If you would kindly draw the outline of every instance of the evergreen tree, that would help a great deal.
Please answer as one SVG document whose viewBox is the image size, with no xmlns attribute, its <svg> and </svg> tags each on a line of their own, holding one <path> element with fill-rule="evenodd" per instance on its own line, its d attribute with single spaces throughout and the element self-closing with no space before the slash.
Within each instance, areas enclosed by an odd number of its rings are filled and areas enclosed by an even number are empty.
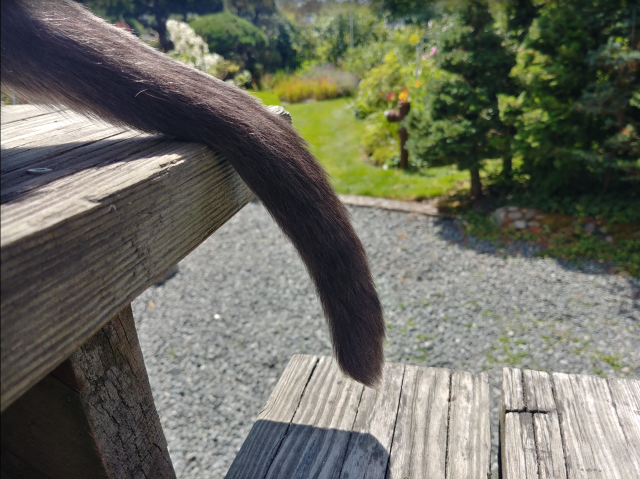
<svg viewBox="0 0 640 479">
<path fill-rule="evenodd" d="M 524 158 L 521 172 L 529 177 L 528 186 L 540 196 L 573 196 L 607 189 L 612 181 L 618 182 L 638 171 L 638 128 L 640 117 L 636 97 L 640 88 L 638 76 L 639 54 L 632 38 L 631 8 L 624 0 L 557 0 L 544 3 L 520 45 L 517 54 L 517 63 L 511 74 L 523 93 L 501 98 L 501 115 L 503 120 L 513 122 L 517 129 L 514 146 L 515 153 Z"/>
<path fill-rule="evenodd" d="M 412 108 L 408 123 L 409 135 L 408 149 L 414 161 L 432 166 L 456 163 L 459 169 L 469 169 L 471 178 L 471 195 L 476 198 L 482 197 L 482 186 L 480 180 L 481 161 L 496 154 L 496 142 L 498 135 L 504 128 L 499 117 L 497 95 L 506 91 L 509 86 L 508 74 L 513 65 L 513 61 L 493 27 L 493 20 L 485 0 L 471 0 L 460 10 L 442 20 L 436 48 L 432 49 L 434 69 L 426 69 L 412 100 Z"/>
</svg>

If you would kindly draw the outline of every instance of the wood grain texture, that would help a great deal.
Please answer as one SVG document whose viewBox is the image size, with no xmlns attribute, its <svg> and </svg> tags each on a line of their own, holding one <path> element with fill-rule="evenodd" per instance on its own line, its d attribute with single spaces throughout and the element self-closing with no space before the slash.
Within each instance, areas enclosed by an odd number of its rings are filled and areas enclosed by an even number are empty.
<svg viewBox="0 0 640 479">
<path fill-rule="evenodd" d="M 562 433 L 568 475 L 569 479 L 587 478 L 618 479 L 640 477 L 640 461 L 632 444 L 628 441 L 621 423 L 606 379 L 590 376 L 554 373 L 552 377 L 555 388 L 557 409 Z"/>
<path fill-rule="evenodd" d="M 190 252 L 253 198 L 253 194 L 226 161 L 213 151 L 201 145 L 165 139 L 106 127 L 101 140 L 91 122 L 61 112 L 25 117 L 20 111 L 7 118 L 3 108 L 3 166 L 5 153 L 12 151 L 7 170 L 2 173 L 1 238 L 1 295 L 2 361 L 1 404 L 2 410 L 69 356 L 119 311 L 167 270 Z M 26 169 L 42 166 L 53 169 L 51 173 L 39 176 L 28 175 Z M 88 139 L 78 137 L 77 128 L 92 132 Z M 12 149 L 5 149 L 4 140 Z"/>
<path fill-rule="evenodd" d="M 227 478 L 276 479 L 303 478 L 441 479 L 448 478 L 487 478 L 489 473 L 490 433 L 487 373 L 474 375 L 444 369 L 426 368 L 390 363 L 385 364 L 382 384 L 378 390 L 365 388 L 342 375 L 332 358 L 296 355 L 291 360 L 230 469 Z"/>
<path fill-rule="evenodd" d="M 264 478 L 285 437 L 300 403 L 303 394 L 318 363 L 318 356 L 294 355 L 287 366 L 254 425 L 225 477 L 229 479 L 234 478 Z"/>
<path fill-rule="evenodd" d="M 505 414 L 504 429 L 505 427 L 504 441 L 502 445 L 502 463 L 503 467 L 502 472 L 505 479 L 509 478 L 516 479 L 538 479 L 538 473 L 537 458 L 532 415 L 531 413 L 524 413 L 512 412 Z"/>
<path fill-rule="evenodd" d="M 488 376 L 486 372 L 475 375 L 459 371 L 454 371 L 451 380 L 450 406 L 447 451 L 448 449 L 446 479 L 483 479 L 488 478 L 491 470 L 490 461 L 491 436 L 490 431 L 490 409 Z"/>
<path fill-rule="evenodd" d="M 36 105 L 27 104 L 29 105 L 24 105 L 8 106 L 2 105 L 0 113 L 0 122 L 2 126 L 8 125 L 8 124 L 46 114 L 50 112 Z"/>
<path fill-rule="evenodd" d="M 108 478 L 108 475 L 97 451 L 79 394 L 52 376 L 47 375 L 1 414 L 2 477 L 64 479 Z"/>
<path fill-rule="evenodd" d="M 279 450 L 270 467 L 266 478 L 273 479 L 293 477 L 327 479 L 338 477 L 340 473 L 363 390 L 363 386 L 345 377 L 339 370 L 334 360 L 328 357 L 321 357 L 305 390 L 295 415 Z"/>
<path fill-rule="evenodd" d="M 556 411 L 543 414 L 539 413 L 533 414 L 534 431 L 536 442 L 536 452 L 538 464 L 538 471 L 540 479 L 567 479 L 566 467 L 559 422 Z"/>
<path fill-rule="evenodd" d="M 424 368 L 406 365 L 401 396 L 391 452 L 387 479 L 427 479 L 444 478 L 446 469 L 446 455 L 451 371 L 446 369 Z"/>
<path fill-rule="evenodd" d="M 520 369 L 504 367 L 503 371 L 501 397 L 501 412 L 525 411 L 524 392 L 523 387 L 522 372 Z"/>
<path fill-rule="evenodd" d="M 145 477 L 162 479 L 176 477 L 169 455 L 166 441 L 155 406 L 139 343 L 130 304 L 72 355 L 69 361 L 74 374 L 80 397 L 96 446 L 109 478 Z"/>
<path fill-rule="evenodd" d="M 527 412 L 549 412 L 555 410 L 555 403 L 552 390 L 551 379 L 548 373 L 539 371 L 523 370 L 522 372 L 524 388 L 524 394 Z"/>
<path fill-rule="evenodd" d="M 344 479 L 373 478 L 385 478 L 396 420 L 404 372 L 404 365 L 396 363 L 386 363 L 384 367 L 382 383 L 378 390 L 365 387 L 354 424 L 352 437 L 340 477 Z"/>
<path fill-rule="evenodd" d="M 609 385 L 613 401 L 618 418 L 628 444 L 632 458 L 635 462 L 640 463 L 640 380 L 630 379 L 625 379 L 611 378 L 607 380 Z"/>
</svg>

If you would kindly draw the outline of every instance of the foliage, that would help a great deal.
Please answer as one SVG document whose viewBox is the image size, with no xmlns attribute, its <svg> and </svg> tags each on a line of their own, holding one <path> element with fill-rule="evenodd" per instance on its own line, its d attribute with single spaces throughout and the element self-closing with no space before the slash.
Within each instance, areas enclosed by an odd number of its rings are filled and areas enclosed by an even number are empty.
<svg viewBox="0 0 640 479">
<path fill-rule="evenodd" d="M 467 208 L 462 208 L 456 213 L 463 221 L 464 234 L 504 244 L 522 241 L 534 243 L 543 248 L 539 255 L 579 263 L 590 260 L 613 265 L 612 271 L 620 270 L 625 271 L 636 277 L 640 277 L 640 224 L 626 223 L 615 225 L 608 224 L 602 229 L 607 232 L 603 234 L 586 233 L 581 223 L 571 216 L 559 215 L 546 215 L 543 226 L 534 230 L 515 230 L 509 227 L 497 228 L 486 215 Z"/>
<path fill-rule="evenodd" d="M 265 53 L 268 43 L 268 39 L 261 29 L 244 19 L 227 12 L 219 13 L 200 16 L 191 21 L 190 25 L 196 33 L 205 39 L 210 50 L 219 54 L 239 64 L 241 68 L 247 69 L 253 74 L 257 73 L 259 60 Z"/>
<path fill-rule="evenodd" d="M 335 83 L 337 87 L 338 96 L 349 96 L 354 95 L 357 91 L 359 80 L 353 73 L 336 68 L 333 64 L 317 65 L 318 64 L 310 66 L 309 68 L 303 68 L 298 71 L 298 75 L 306 79 L 315 79 L 317 80 L 325 78 Z"/>
<path fill-rule="evenodd" d="M 324 100 L 332 98 L 337 98 L 339 95 L 337 85 L 335 82 L 326 78 L 315 79 L 307 78 L 302 78 L 294 75 L 285 79 L 278 83 L 273 88 L 274 94 L 284 101 L 291 103 L 296 103 L 307 99 Z"/>
<path fill-rule="evenodd" d="M 365 120 L 365 125 L 361 141 L 361 145 L 363 152 L 374 165 L 383 167 L 396 166 L 399 164 L 399 156 L 398 123 L 393 123 L 388 121 L 382 112 L 373 112 Z"/>
<path fill-rule="evenodd" d="M 166 27 L 166 23 L 171 14 L 179 14 L 185 21 L 187 13 L 203 14 L 223 11 L 223 0 L 212 0 L 204 2 L 199 0 L 158 0 L 154 1 L 142 0 L 79 0 L 85 4 L 96 14 L 113 22 L 124 22 L 134 27 L 138 34 L 142 33 L 140 27 L 157 32 L 160 47 L 165 53 L 173 48 Z"/>
<path fill-rule="evenodd" d="M 350 48 L 350 11 L 353 17 L 353 46 L 356 47 L 383 40 L 387 38 L 388 32 L 380 18 L 373 14 L 371 10 L 363 6 L 350 5 L 333 5 L 331 9 L 324 10 L 315 17 L 309 32 L 312 42 L 316 45 L 314 57 L 309 59 L 323 64 L 328 62 L 339 66 Z"/>
<path fill-rule="evenodd" d="M 413 97 L 412 108 L 407 121 L 409 136 L 407 144 L 411 163 L 424 167 L 456 163 L 459 169 L 468 169 L 471 173 L 473 196 L 481 196 L 479 170 L 484 159 L 493 157 L 497 153 L 495 140 L 503 126 L 498 115 L 497 94 L 506 89 L 505 80 L 511 67 L 510 57 L 493 27 L 493 20 L 485 2 L 474 1 L 468 3 L 464 8 L 444 18 L 436 28 L 440 30 L 436 46 L 431 49 L 432 60 L 423 71 Z"/>
<path fill-rule="evenodd" d="M 363 78 L 368 75 L 371 69 L 383 63 L 385 57 L 389 52 L 393 52 L 399 62 L 406 66 L 415 64 L 416 48 L 423 32 L 422 28 L 414 25 L 395 27 L 390 34 L 378 41 L 365 43 L 348 50 L 344 57 L 343 68 L 353 73 L 359 78 Z"/>
<path fill-rule="evenodd" d="M 422 0 L 373 0 L 372 3 L 377 10 L 385 13 L 393 20 L 402 20 L 408 23 L 421 24 L 425 24 L 435 16 L 437 9 L 435 2 Z"/>
<path fill-rule="evenodd" d="M 640 57 L 636 48 L 632 48 L 630 34 L 630 8 L 620 1 L 588 0 L 550 1 L 542 5 L 518 49 L 515 66 L 511 74 L 520 90 L 518 94 L 500 96 L 500 118 L 515 125 L 514 154 L 523 157 L 522 173 L 528 177 L 527 187 L 547 196 L 572 196 L 599 191 L 605 192 L 615 184 L 618 190 L 633 191 L 634 187 L 629 180 L 640 177 L 640 165 L 638 143 L 638 126 L 640 122 L 640 109 L 634 106 L 634 92 L 638 92 L 638 68 Z"/>
<path fill-rule="evenodd" d="M 207 44 L 188 24 L 174 20 L 167 20 L 167 28 L 169 37 L 175 48 L 167 54 L 200 70 L 222 79 L 226 76 L 228 69 L 228 64 L 221 55 L 214 53 L 209 53 L 209 48 Z"/>
<path fill-rule="evenodd" d="M 413 73 L 413 68 L 409 65 L 402 64 L 393 50 L 386 54 L 383 62 L 379 65 L 371 69 L 370 73 L 366 76 L 360 84 L 356 104 L 357 114 L 361 117 L 396 106 L 397 93 L 410 84 Z"/>
</svg>

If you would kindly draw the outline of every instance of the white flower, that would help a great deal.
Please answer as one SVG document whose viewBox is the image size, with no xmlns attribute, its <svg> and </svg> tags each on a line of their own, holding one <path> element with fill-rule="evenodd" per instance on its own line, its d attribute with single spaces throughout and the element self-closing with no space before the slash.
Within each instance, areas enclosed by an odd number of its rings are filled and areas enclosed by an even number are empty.
<svg viewBox="0 0 640 479">
<path fill-rule="evenodd" d="M 186 23 L 174 20 L 167 20 L 166 25 L 170 40 L 174 44 L 174 48 L 169 55 L 200 70 L 215 76 L 226 75 L 226 64 L 225 60 L 222 56 L 215 53 L 210 53 L 207 43 Z"/>
</svg>

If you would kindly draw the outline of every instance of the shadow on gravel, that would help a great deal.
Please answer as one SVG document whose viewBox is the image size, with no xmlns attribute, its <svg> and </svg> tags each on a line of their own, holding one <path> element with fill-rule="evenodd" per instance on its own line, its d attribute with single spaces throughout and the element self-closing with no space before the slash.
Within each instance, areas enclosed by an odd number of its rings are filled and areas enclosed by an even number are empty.
<svg viewBox="0 0 640 479">
<path fill-rule="evenodd" d="M 456 220 L 444 219 L 440 218 L 435 220 L 436 236 L 452 244 L 457 244 L 460 248 L 471 249 L 480 254 L 504 257 L 536 258 L 543 249 L 536 244 L 521 241 L 508 244 L 498 248 L 494 242 L 464 235 L 462 225 Z M 609 269 L 612 265 L 607 263 L 601 264 L 592 260 L 579 264 L 555 258 L 547 258 L 552 260 L 564 270 L 592 275 L 610 275 Z M 630 276 L 628 278 L 632 286 L 640 289 L 640 281 Z"/>
<path fill-rule="evenodd" d="M 253 477 L 279 478 L 284 477 L 349 477 L 351 468 L 357 467 L 358 472 L 375 471 L 386 471 L 389 459 L 389 452 L 372 434 L 335 429 L 329 429 L 305 425 L 263 420 L 257 420 L 225 477 L 227 479 Z"/>
</svg>

